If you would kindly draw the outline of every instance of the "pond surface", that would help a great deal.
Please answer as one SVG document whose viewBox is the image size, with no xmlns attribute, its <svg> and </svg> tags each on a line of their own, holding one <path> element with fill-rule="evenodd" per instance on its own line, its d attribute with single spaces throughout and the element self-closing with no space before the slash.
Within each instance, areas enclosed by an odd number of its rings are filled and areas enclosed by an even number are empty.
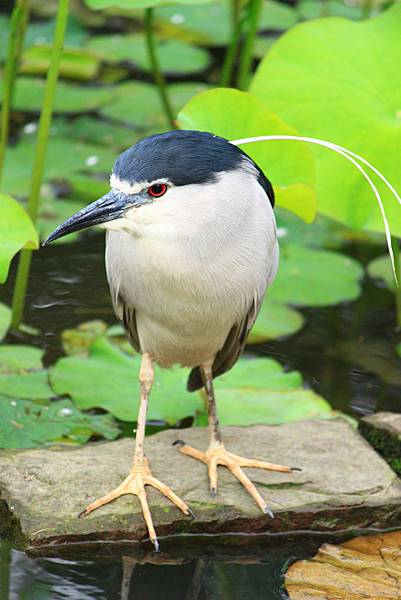
<svg viewBox="0 0 401 600">
<path fill-rule="evenodd" d="M 288 546 L 270 551 L 267 545 L 264 558 L 250 557 L 230 563 L 212 556 L 197 560 L 189 559 L 173 564 L 132 564 L 129 559 L 112 558 L 100 561 L 72 561 L 57 559 L 32 559 L 2 543 L 1 599 L 92 599 L 121 598 L 171 600 L 193 600 L 280 599 L 288 597 L 282 587 L 282 574 L 289 562 L 302 557 L 312 556 L 325 539 L 320 536 L 309 544 Z M 307 384 L 330 401 L 335 408 L 356 416 L 380 409 L 398 410 L 401 385 L 398 362 L 394 354 L 396 339 L 392 294 L 366 280 L 362 294 L 357 301 L 330 308 L 302 310 L 307 322 L 302 330 L 286 340 L 266 343 L 254 349 L 258 354 L 274 357 L 287 367 L 301 371 Z M 109 323 L 115 322 L 110 302 L 104 267 L 104 239 L 102 234 L 88 234 L 76 243 L 54 246 L 35 253 L 27 300 L 26 322 L 41 331 L 38 337 L 28 340 L 46 348 L 45 362 L 51 363 L 63 354 L 59 336 L 64 329 L 92 319 L 102 319 Z M 6 288 L 2 289 L 2 299 L 10 304 L 14 270 Z M 364 249 L 342 248 L 360 259 Z M 10 338 L 14 342 L 25 341 L 18 338 Z"/>
</svg>

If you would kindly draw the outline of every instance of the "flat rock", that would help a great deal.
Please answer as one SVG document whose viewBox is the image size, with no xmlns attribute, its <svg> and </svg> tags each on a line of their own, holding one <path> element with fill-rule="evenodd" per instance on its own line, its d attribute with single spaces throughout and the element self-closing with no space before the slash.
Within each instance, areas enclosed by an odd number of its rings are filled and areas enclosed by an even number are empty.
<svg viewBox="0 0 401 600">
<path fill-rule="evenodd" d="M 365 417 L 360 421 L 359 428 L 362 434 L 385 459 L 396 472 L 401 474 L 401 414 L 383 411 Z"/>
<path fill-rule="evenodd" d="M 179 438 L 200 449 L 206 449 L 208 433 L 206 429 L 168 430 L 146 439 L 146 451 L 154 475 L 167 484 L 188 503 L 196 515 L 195 520 L 185 516 L 156 491 L 148 488 L 148 497 L 161 546 L 175 548 L 192 540 L 203 540 L 210 551 L 215 539 L 219 544 L 246 545 L 250 540 L 268 535 L 281 536 L 303 531 L 331 533 L 373 528 L 380 529 L 397 526 L 401 523 L 401 482 L 386 463 L 344 419 L 313 420 L 276 426 L 228 427 L 222 430 L 226 448 L 245 456 L 298 467 L 303 471 L 290 474 L 247 469 L 248 474 L 276 514 L 274 520 L 262 514 L 242 487 L 225 468 L 219 467 L 218 495 L 210 497 L 206 466 L 182 454 L 171 444 Z M 67 555 L 69 549 L 78 547 L 93 554 L 119 551 L 127 546 L 149 551 L 150 546 L 137 498 L 125 496 L 81 519 L 76 516 L 90 502 L 116 487 L 128 473 L 133 455 L 134 441 L 126 438 L 115 442 L 90 444 L 76 449 L 44 449 L 24 451 L 3 451 L 0 455 L 0 482 L 3 532 L 16 539 L 20 547 L 35 555 Z"/>
</svg>

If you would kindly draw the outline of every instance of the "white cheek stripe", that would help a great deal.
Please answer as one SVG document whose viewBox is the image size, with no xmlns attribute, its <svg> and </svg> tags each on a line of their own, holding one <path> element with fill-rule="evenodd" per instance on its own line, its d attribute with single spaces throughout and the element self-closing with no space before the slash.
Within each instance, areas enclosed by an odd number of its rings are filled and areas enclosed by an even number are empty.
<svg viewBox="0 0 401 600">
<path fill-rule="evenodd" d="M 113 172 L 110 177 L 110 184 L 111 188 L 117 189 L 121 192 L 128 195 L 135 194 L 149 187 L 154 184 L 164 183 L 171 185 L 171 183 L 167 178 L 162 178 L 152 181 L 146 181 L 131 183 L 125 180 L 119 179 Z"/>
</svg>

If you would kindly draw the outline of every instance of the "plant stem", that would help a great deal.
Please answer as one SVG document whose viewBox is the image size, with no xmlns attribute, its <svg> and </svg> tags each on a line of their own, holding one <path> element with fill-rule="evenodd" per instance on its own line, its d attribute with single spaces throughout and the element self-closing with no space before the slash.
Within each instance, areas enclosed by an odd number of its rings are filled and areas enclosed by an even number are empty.
<svg viewBox="0 0 401 600">
<path fill-rule="evenodd" d="M 3 96 L 0 121 L 0 184 L 1 179 L 9 133 L 9 120 L 15 81 L 28 18 L 29 8 L 29 0 L 17 0 L 11 16 L 10 31 L 9 36 L 7 58 L 4 71 L 3 84 Z"/>
<path fill-rule="evenodd" d="M 401 288 L 400 249 L 398 239 L 392 236 L 391 241 L 392 248 L 393 250 L 395 271 L 398 282 L 398 287 L 395 288 L 396 319 L 397 325 L 401 329 Z"/>
<path fill-rule="evenodd" d="M 51 58 L 45 86 L 43 103 L 38 128 L 37 140 L 31 182 L 31 186 L 28 204 L 28 213 L 35 224 L 39 206 L 40 192 L 44 170 L 46 153 L 51 122 L 60 62 L 68 16 L 69 0 L 59 0 Z M 20 325 L 23 313 L 32 254 L 32 250 L 23 250 L 20 254 L 12 305 L 12 320 L 11 327 L 16 330 Z"/>
<path fill-rule="evenodd" d="M 153 18 L 154 11 L 152 7 L 145 10 L 145 26 L 146 40 L 149 58 L 152 69 L 154 79 L 158 89 L 164 112 L 168 123 L 172 129 L 176 129 L 175 116 L 167 91 L 166 82 L 160 67 L 157 53 L 154 33 Z"/>
<path fill-rule="evenodd" d="M 238 51 L 242 22 L 240 19 L 240 0 L 231 0 L 231 39 L 226 51 L 222 68 L 221 73 L 220 85 L 223 87 L 229 86 L 231 81 L 235 61 Z"/>
<path fill-rule="evenodd" d="M 249 26 L 244 45 L 241 55 L 238 78 L 238 88 L 244 90 L 248 88 L 248 85 L 252 63 L 254 42 L 257 34 L 262 5 L 262 0 L 250 0 L 248 7 L 248 18 Z"/>
</svg>

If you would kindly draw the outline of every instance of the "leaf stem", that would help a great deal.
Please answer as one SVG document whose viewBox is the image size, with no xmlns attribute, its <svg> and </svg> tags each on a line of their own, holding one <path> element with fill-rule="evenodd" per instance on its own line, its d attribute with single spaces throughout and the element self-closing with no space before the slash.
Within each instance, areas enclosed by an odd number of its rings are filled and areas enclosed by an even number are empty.
<svg viewBox="0 0 401 600">
<path fill-rule="evenodd" d="M 398 328 L 401 328 L 401 273 L 400 266 L 401 268 L 400 259 L 400 251 L 399 242 L 396 237 L 392 236 L 391 239 L 391 245 L 393 250 L 394 264 L 394 268 L 398 283 L 395 287 L 395 291 L 396 317 L 396 323 Z"/>
<path fill-rule="evenodd" d="M 9 133 L 9 124 L 13 93 L 15 85 L 15 81 L 28 18 L 29 10 L 29 0 L 17 0 L 13 10 L 11 18 L 7 57 L 4 71 L 3 84 L 3 96 L 0 120 L 0 184 L 1 179 L 6 150 Z"/>
<path fill-rule="evenodd" d="M 59 73 L 60 62 L 68 16 L 69 0 L 59 0 L 51 58 L 45 86 L 43 103 L 38 128 L 37 138 L 28 205 L 28 213 L 35 224 L 39 208 L 40 192 L 44 170 L 47 147 L 56 89 Z M 17 330 L 21 322 L 24 307 L 32 254 L 32 250 L 23 250 L 20 254 L 12 305 L 12 320 L 11 327 Z"/>
<path fill-rule="evenodd" d="M 244 90 L 248 89 L 253 53 L 253 48 L 258 29 L 262 6 L 262 0 L 249 0 L 248 11 L 248 29 L 241 55 L 240 60 L 238 79 L 238 88 Z"/>
<path fill-rule="evenodd" d="M 240 18 L 240 0 L 231 0 L 231 35 L 230 42 L 226 50 L 221 72 L 220 84 L 222 87 L 226 87 L 230 85 L 235 61 L 238 51 L 242 22 Z"/>
<path fill-rule="evenodd" d="M 166 119 L 172 129 L 176 129 L 175 116 L 170 100 L 168 96 L 166 82 L 161 69 L 156 49 L 153 20 L 154 12 L 154 8 L 149 8 L 145 10 L 145 26 L 146 40 L 149 58 L 152 69 L 154 80 L 157 86 L 162 104 Z"/>
</svg>

